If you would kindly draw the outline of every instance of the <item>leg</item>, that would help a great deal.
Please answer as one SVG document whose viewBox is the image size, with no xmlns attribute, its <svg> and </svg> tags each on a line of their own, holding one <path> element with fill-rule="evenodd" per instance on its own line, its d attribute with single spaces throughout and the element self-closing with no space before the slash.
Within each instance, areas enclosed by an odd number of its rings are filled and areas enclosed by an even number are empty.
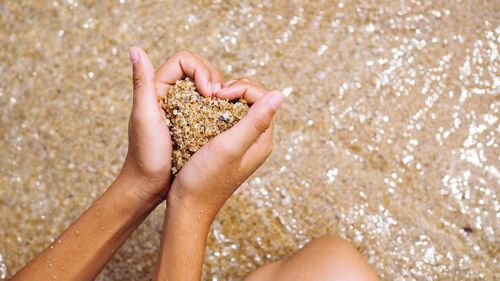
<svg viewBox="0 0 500 281">
<path fill-rule="evenodd" d="M 378 280 L 377 276 L 369 265 L 357 251 L 353 245 L 339 237 L 335 236 L 324 236 L 311 242 L 288 259 L 271 263 L 264 266 L 251 273 L 245 280 L 248 281 L 294 281 L 321 281 L 373 281 Z"/>
</svg>

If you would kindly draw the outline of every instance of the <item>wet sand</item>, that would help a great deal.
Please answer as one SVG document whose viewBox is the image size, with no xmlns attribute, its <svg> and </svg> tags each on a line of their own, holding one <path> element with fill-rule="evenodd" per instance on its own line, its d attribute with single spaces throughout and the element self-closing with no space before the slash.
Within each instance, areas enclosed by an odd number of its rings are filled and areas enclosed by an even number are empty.
<svg viewBox="0 0 500 281">
<path fill-rule="evenodd" d="M 5 279 L 40 252 L 106 188 L 118 173 L 126 153 L 127 125 L 132 95 L 127 48 L 136 44 L 144 47 L 157 67 L 178 49 L 187 48 L 213 61 L 230 80 L 244 75 L 257 79 L 268 87 L 282 90 L 289 95 L 277 121 L 273 154 L 251 179 L 244 183 L 219 214 L 211 230 L 203 272 L 204 280 L 238 280 L 259 266 L 285 257 L 312 239 L 327 234 L 340 235 L 354 243 L 384 280 L 499 280 L 500 187 L 499 112 L 498 44 L 500 40 L 499 1 L 318 1 L 260 2 L 245 4 L 234 1 L 202 1 L 198 3 L 145 1 L 67 1 L 4 1 L 0 6 L 0 172 L 0 279 Z M 97 280 L 149 280 L 158 248 L 164 206 L 160 207 L 145 221 L 104 270 Z"/>
</svg>

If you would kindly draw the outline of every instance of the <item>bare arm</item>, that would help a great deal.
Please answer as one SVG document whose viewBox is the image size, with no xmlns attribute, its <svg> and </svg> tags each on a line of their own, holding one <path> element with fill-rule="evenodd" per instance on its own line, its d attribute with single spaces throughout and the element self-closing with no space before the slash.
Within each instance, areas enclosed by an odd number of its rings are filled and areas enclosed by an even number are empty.
<svg viewBox="0 0 500 281">
<path fill-rule="evenodd" d="M 247 115 L 232 128 L 213 139 L 192 156 L 176 177 L 167 198 L 167 206 L 163 228 L 162 239 L 154 280 L 184 280 L 189 281 L 200 280 L 207 235 L 211 224 L 217 213 L 224 203 L 239 186 L 247 178 L 263 163 L 271 152 L 272 144 L 272 126 L 275 114 L 283 101 L 284 97 L 280 92 L 269 92 L 253 82 L 238 81 L 222 89 L 217 95 L 224 98 L 228 97 L 232 99 L 242 95 L 252 106 Z"/>
<path fill-rule="evenodd" d="M 93 280 L 124 242 L 155 207 L 164 199 L 169 187 L 169 179 L 171 144 L 169 132 L 160 109 L 156 103 L 155 87 L 154 82 L 155 73 L 149 60 L 143 51 L 137 48 L 131 48 L 130 53 L 133 70 L 134 95 L 133 100 L 133 109 L 130 117 L 129 128 L 129 144 L 127 156 L 121 172 L 113 184 L 67 229 L 42 253 L 15 275 L 12 280 Z"/>
<path fill-rule="evenodd" d="M 93 280 L 99 273 L 113 255 L 150 212 L 162 201 L 161 197 L 149 202 L 143 200 L 135 191 L 134 182 L 119 179 L 110 186 L 106 192 L 67 229 L 41 254 L 14 276 L 13 280 Z"/>
<path fill-rule="evenodd" d="M 208 96 L 212 95 L 212 89 L 219 89 L 222 82 L 220 74 L 206 61 L 187 51 L 178 52 L 165 62 L 156 73 L 148 57 L 141 49 L 135 47 L 130 49 L 130 58 L 133 68 L 133 84 L 134 88 L 133 107 L 129 123 L 129 144 L 127 156 L 120 175 L 104 194 L 67 229 L 43 252 L 14 276 L 11 280 L 93 280 L 99 273 L 113 255 L 154 208 L 165 199 L 170 186 L 169 175 L 170 175 L 172 146 L 169 131 L 164 118 L 164 114 L 157 104 L 157 96 L 164 96 L 170 85 L 185 75 L 194 77 L 203 95 Z"/>
<path fill-rule="evenodd" d="M 211 224 L 211 218 L 203 214 L 195 206 L 191 206 L 186 202 L 176 206 L 168 205 L 164 220 L 160 254 L 158 258 L 158 264 L 155 275 L 156 280 L 200 280 L 207 235 Z"/>
</svg>

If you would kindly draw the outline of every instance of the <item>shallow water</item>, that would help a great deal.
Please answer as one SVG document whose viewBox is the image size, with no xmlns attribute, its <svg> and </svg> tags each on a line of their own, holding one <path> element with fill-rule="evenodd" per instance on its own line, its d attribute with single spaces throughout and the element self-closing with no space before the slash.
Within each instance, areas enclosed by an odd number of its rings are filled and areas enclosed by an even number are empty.
<svg viewBox="0 0 500 281">
<path fill-rule="evenodd" d="M 157 66 L 178 48 L 195 50 L 219 66 L 228 77 L 251 76 L 268 86 L 290 93 L 276 127 L 275 149 L 269 160 L 228 202 L 212 227 L 205 259 L 204 280 L 237 280 L 261 265 L 287 256 L 312 238 L 327 234 L 339 234 L 355 244 L 384 280 L 500 280 L 500 207 L 499 111 L 498 44 L 500 40 L 499 1 L 318 1 L 313 4 L 309 1 L 253 1 L 252 5 L 231 1 L 201 1 L 197 3 L 145 1 L 3 1 L 0 5 L 0 134 L 0 280 L 9 277 L 44 248 L 109 185 L 120 169 L 126 150 L 127 121 L 131 100 L 130 71 L 127 55 L 129 45 L 143 45 Z M 158 208 L 129 240 L 97 280 L 147 280 L 151 276 L 161 228 L 163 208 Z"/>
</svg>

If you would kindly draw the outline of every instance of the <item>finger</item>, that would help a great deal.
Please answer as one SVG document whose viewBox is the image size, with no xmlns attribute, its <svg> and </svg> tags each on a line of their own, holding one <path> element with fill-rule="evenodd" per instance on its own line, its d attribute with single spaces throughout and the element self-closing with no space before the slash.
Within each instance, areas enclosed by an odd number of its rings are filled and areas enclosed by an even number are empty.
<svg viewBox="0 0 500 281">
<path fill-rule="evenodd" d="M 245 153 L 248 149 L 257 139 L 261 135 L 269 129 L 276 113 L 282 104 L 285 98 L 281 92 L 277 91 L 273 91 L 267 95 L 263 96 L 252 105 L 248 113 L 237 123 L 230 129 L 221 134 L 223 138 L 231 140 L 231 142 L 239 147 L 241 154 Z"/>
<path fill-rule="evenodd" d="M 194 54 L 197 58 L 201 60 L 210 70 L 212 78 L 212 90 L 213 94 L 215 94 L 222 88 L 222 84 L 224 83 L 222 74 L 221 73 L 214 65 L 204 58 L 197 54 Z"/>
<path fill-rule="evenodd" d="M 196 87 L 201 94 L 208 97 L 212 96 L 212 77 L 210 69 L 199 59 L 189 51 L 183 50 L 178 52 L 168 59 L 156 72 L 156 82 L 157 94 L 162 97 L 166 95 L 170 86 L 174 85 L 177 80 L 181 79 L 186 75 L 194 79 Z"/>
<path fill-rule="evenodd" d="M 251 104 L 255 103 L 258 99 L 266 94 L 267 90 L 259 86 L 245 82 L 241 81 L 236 81 L 229 86 L 220 90 L 216 95 L 218 98 L 232 100 L 236 99 L 241 97 Z"/>
<path fill-rule="evenodd" d="M 225 82 L 222 86 L 222 88 L 225 88 L 238 81 L 239 80 L 234 79 L 236 80 L 232 80 Z"/>
<path fill-rule="evenodd" d="M 244 170 L 251 170 L 255 169 L 261 165 L 267 158 L 270 154 L 272 150 L 272 144 L 275 119 L 274 117 L 270 127 L 262 134 L 256 140 L 245 153 L 242 159 L 241 165 Z"/>
<path fill-rule="evenodd" d="M 258 82 L 254 79 L 249 77 L 242 77 L 238 80 L 246 83 L 252 84 L 259 87 L 264 88 L 262 84 Z"/>
<path fill-rule="evenodd" d="M 262 84 L 259 83 L 253 79 L 247 77 L 243 77 L 243 78 L 236 79 L 225 82 L 222 86 L 222 88 L 224 88 L 228 87 L 236 82 L 240 81 L 242 82 L 246 82 L 250 84 L 254 84 L 256 86 L 263 88 Z"/>
<path fill-rule="evenodd" d="M 132 47 L 129 51 L 129 55 L 133 70 L 132 78 L 134 91 L 133 104 L 134 109 L 136 109 L 142 112 L 146 112 L 157 111 L 158 109 L 155 92 L 154 81 L 155 76 L 152 64 L 145 52 L 141 49 L 137 47 Z"/>
</svg>

